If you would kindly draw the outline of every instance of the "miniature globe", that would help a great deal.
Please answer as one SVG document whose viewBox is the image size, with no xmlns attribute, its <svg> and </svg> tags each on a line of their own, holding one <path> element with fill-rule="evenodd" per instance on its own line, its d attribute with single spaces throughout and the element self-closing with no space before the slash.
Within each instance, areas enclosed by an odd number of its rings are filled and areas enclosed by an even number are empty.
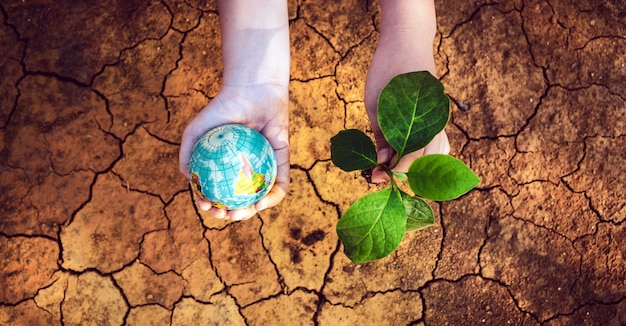
<svg viewBox="0 0 626 326">
<path fill-rule="evenodd" d="M 227 124 L 215 128 L 209 131 L 200 138 L 194 146 L 190 161 L 190 173 L 192 181 L 192 186 L 196 195 L 205 200 L 211 202 L 213 206 L 230 210 L 243 208 L 253 205 L 267 194 L 274 184 L 277 172 L 277 165 L 274 151 L 268 140 L 256 130 L 246 126 L 234 124 Z"/>
</svg>

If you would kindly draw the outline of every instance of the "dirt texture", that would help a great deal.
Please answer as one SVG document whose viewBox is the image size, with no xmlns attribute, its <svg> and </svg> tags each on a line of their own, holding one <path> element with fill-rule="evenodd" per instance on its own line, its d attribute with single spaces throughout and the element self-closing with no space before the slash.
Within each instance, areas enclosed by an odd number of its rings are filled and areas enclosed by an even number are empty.
<svg viewBox="0 0 626 326">
<path fill-rule="evenodd" d="M 377 1 L 353 0 L 327 1 L 289 0 L 292 61 L 290 90 L 291 188 L 283 203 L 244 222 L 224 222 L 196 209 L 187 181 L 178 173 L 178 150 L 183 127 L 216 95 L 222 82 L 219 21 L 216 0 L 86 1 L 2 0 L 0 8 L 0 325 L 626 325 L 626 3 L 621 0 L 561 0 L 463 1 L 437 0 L 438 32 L 433 48 L 439 76 L 452 100 L 452 117 L 447 128 L 452 154 L 467 163 L 483 179 L 479 187 L 456 201 L 431 204 L 437 214 L 435 226 L 407 235 L 396 252 L 379 261 L 357 265 L 346 259 L 334 229 L 340 215 L 359 197 L 378 188 L 357 172 L 345 173 L 330 163 L 330 137 L 344 128 L 357 128 L 371 133 L 363 102 L 365 76 L 378 40 L 379 10 Z"/>
</svg>

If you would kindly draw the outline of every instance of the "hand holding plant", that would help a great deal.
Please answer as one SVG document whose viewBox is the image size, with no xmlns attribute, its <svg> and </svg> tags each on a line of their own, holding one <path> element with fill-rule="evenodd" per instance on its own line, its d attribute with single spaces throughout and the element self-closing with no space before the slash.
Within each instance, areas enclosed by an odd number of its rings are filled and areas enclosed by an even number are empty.
<svg viewBox="0 0 626 326">
<path fill-rule="evenodd" d="M 383 0 L 379 4 L 381 9 L 380 22 L 380 31 L 376 48 L 369 67 L 365 84 L 364 103 L 370 122 L 378 154 L 377 163 L 387 165 L 395 165 L 394 171 L 406 172 L 413 160 L 422 155 L 432 153 L 449 153 L 449 146 L 447 137 L 444 131 L 434 137 L 432 141 L 422 149 L 404 156 L 400 161 L 394 150 L 386 140 L 378 125 L 378 114 L 377 110 L 378 98 L 382 90 L 393 77 L 405 73 L 415 71 L 428 71 L 436 76 L 436 69 L 433 48 L 437 27 L 434 1 L 407 1 Z M 371 180 L 376 183 L 385 181 L 389 181 L 388 176 L 383 170 L 377 167 L 373 169 Z"/>
<path fill-rule="evenodd" d="M 331 157 L 334 164 L 345 171 L 365 170 L 377 167 L 388 175 L 390 182 L 389 188 L 366 195 L 355 202 L 343 215 L 336 227 L 338 235 L 343 244 L 346 255 L 353 261 L 358 263 L 371 261 L 385 257 L 395 250 L 407 231 L 416 230 L 434 224 L 434 212 L 422 198 L 439 201 L 445 201 L 454 199 L 473 189 L 481 180 L 462 162 L 451 156 L 443 154 L 430 154 L 419 157 L 412 162 L 406 173 L 392 172 L 398 163 L 409 153 L 417 151 L 423 148 L 442 132 L 449 119 L 449 100 L 443 90 L 443 85 L 427 71 L 402 74 L 395 77 L 383 88 L 378 99 L 378 125 L 386 141 L 398 154 L 394 164 L 377 164 L 377 153 L 375 145 L 367 135 L 356 129 L 343 130 L 331 139 Z M 409 195 L 400 189 L 397 182 L 406 180 L 416 196 Z"/>
</svg>

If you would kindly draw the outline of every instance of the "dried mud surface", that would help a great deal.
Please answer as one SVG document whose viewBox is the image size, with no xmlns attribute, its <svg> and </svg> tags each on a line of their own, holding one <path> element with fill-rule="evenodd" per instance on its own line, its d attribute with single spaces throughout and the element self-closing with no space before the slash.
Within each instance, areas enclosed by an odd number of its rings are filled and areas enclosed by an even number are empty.
<svg viewBox="0 0 626 326">
<path fill-rule="evenodd" d="M 343 128 L 369 129 L 362 100 L 366 72 L 378 38 L 378 8 L 376 2 L 357 0 L 328 1 L 298 0 L 289 1 L 293 60 L 291 87 L 291 190 L 282 204 L 242 223 L 225 223 L 195 209 L 188 186 L 177 170 L 177 150 L 184 125 L 219 91 L 221 64 L 217 9 L 214 1 L 5 1 L 0 6 L 0 325 L 202 325 L 359 325 L 625 325 L 626 317 L 626 4 L 620 0 L 437 1 L 439 27 L 434 49 L 440 77 L 453 101 L 451 121 L 447 128 L 453 153 L 472 167 L 483 179 L 478 189 L 453 202 L 433 204 L 438 217 L 435 227 L 407 235 L 395 254 L 376 262 L 356 266 L 344 256 L 333 226 L 352 201 L 374 188 L 359 173 L 344 173 L 330 164 L 329 138 Z"/>
</svg>

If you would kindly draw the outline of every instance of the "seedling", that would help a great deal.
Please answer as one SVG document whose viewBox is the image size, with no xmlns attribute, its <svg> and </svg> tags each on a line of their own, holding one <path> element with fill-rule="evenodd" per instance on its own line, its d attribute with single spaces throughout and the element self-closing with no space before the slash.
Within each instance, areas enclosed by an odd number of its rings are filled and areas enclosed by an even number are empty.
<svg viewBox="0 0 626 326">
<path fill-rule="evenodd" d="M 345 171 L 367 170 L 378 167 L 387 173 L 390 179 L 389 187 L 366 195 L 355 202 L 345 212 L 337 224 L 336 229 L 340 240 L 343 244 L 345 253 L 353 262 L 362 263 L 384 258 L 395 250 L 401 242 L 406 232 L 422 229 L 434 224 L 434 213 L 428 203 L 423 200 L 446 201 L 455 199 L 473 189 L 480 181 L 474 172 L 461 161 L 451 156 L 442 154 L 431 154 L 422 156 L 414 160 L 406 173 L 393 172 L 395 165 L 377 164 L 376 148 L 373 141 L 362 131 L 355 129 L 342 130 L 331 139 L 331 158 L 334 164 Z M 398 161 L 407 154 L 425 147 L 447 124 L 450 114 L 450 101 L 440 81 L 426 71 L 402 74 L 395 77 L 384 87 L 378 99 L 378 122 L 384 137 L 397 153 Z M 399 182 L 407 182 L 414 195 L 409 194 L 400 189 Z"/>
</svg>

